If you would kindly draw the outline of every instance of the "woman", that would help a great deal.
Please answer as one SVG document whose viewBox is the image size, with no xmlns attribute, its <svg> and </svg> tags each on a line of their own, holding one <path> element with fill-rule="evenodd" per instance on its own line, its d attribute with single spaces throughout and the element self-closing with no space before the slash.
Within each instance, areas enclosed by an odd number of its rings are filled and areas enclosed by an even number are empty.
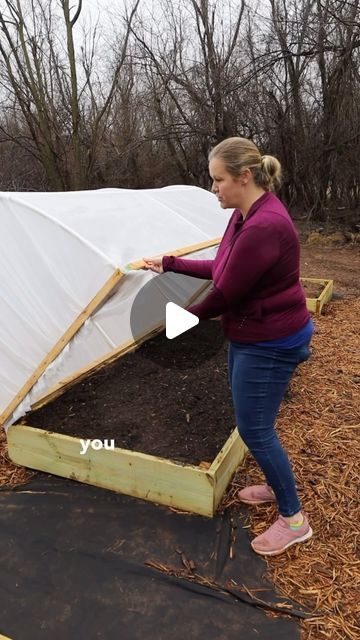
<svg viewBox="0 0 360 640">
<path fill-rule="evenodd" d="M 202 320 L 221 316 L 223 330 L 229 341 L 229 375 L 237 425 L 240 435 L 264 473 L 266 484 L 243 488 L 238 494 L 240 501 L 250 504 L 278 502 L 279 516 L 266 532 L 256 537 L 251 543 L 254 551 L 263 555 L 277 555 L 292 545 L 309 539 L 313 533 L 299 500 L 291 465 L 275 431 L 276 416 L 292 375 L 297 365 L 309 358 L 309 346 L 314 326 L 307 310 L 305 296 L 299 280 L 300 247 L 296 230 L 285 207 L 271 190 L 279 184 L 281 172 L 280 162 L 272 156 L 262 156 L 257 148 L 250 140 L 234 137 L 222 141 L 209 154 L 209 171 L 213 182 L 212 189 L 223 208 L 235 208 L 223 237 L 215 259 L 206 261 L 189 260 L 168 256 L 145 259 L 145 267 L 159 273 L 170 271 L 213 280 L 213 287 L 203 301 L 190 307 L 189 311 Z"/>
</svg>

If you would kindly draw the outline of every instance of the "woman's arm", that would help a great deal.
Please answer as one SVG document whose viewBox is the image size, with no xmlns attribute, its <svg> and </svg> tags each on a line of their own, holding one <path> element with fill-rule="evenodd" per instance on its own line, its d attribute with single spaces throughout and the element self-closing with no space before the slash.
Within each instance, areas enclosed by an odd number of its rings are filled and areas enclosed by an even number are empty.
<svg viewBox="0 0 360 640">
<path fill-rule="evenodd" d="M 163 256 L 162 263 L 163 271 L 165 272 L 169 271 L 203 279 L 212 279 L 212 269 L 214 260 L 201 260 L 185 259 L 172 256 Z"/>
<path fill-rule="evenodd" d="M 214 260 L 201 260 L 185 259 L 174 256 L 163 255 L 150 258 L 143 258 L 146 269 L 150 269 L 160 274 L 161 273 L 169 271 L 207 280 L 212 279 L 213 266 Z M 219 249 L 226 238 L 232 235 L 235 222 L 238 220 L 239 215 L 239 211 L 235 209 L 228 223 L 221 241 Z"/>
</svg>

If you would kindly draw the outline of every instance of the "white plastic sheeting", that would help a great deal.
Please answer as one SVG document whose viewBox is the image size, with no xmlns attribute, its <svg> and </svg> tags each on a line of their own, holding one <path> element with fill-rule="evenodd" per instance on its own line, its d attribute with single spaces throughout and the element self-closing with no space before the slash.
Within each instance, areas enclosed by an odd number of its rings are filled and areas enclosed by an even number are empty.
<svg viewBox="0 0 360 640">
<path fill-rule="evenodd" d="M 32 404 L 55 384 L 108 353 L 131 338 L 130 315 L 132 304 L 140 289 L 155 276 L 159 299 L 183 305 L 205 284 L 199 279 L 179 277 L 171 273 L 158 277 L 151 272 L 127 270 L 127 264 L 147 256 L 167 253 L 175 249 L 203 242 L 223 235 L 230 213 L 222 211 L 213 195 L 197 187 L 173 186 L 168 188 L 138 191 L 110 189 L 94 191 L 59 193 L 26 193 L 0 194 L 0 221 L 3 244 L 0 261 L 0 414 L 4 411 L 44 358 L 118 267 L 126 272 L 115 291 L 89 319 L 47 369 L 7 422 L 7 427 L 30 409 Z M 209 248 L 198 252 L 190 257 L 206 259 L 214 257 L 217 249 Z M 162 319 L 145 314 L 143 331 L 149 330 Z"/>
<path fill-rule="evenodd" d="M 92 191 L 61 193 L 61 199 L 58 193 L 27 193 L 17 195 L 25 202 L 50 212 L 53 219 L 63 223 L 106 254 L 106 256 L 121 268 L 131 261 L 137 260 L 150 253 L 152 255 L 208 240 L 222 234 L 226 215 L 220 208 L 214 195 L 197 187 L 183 186 L 172 186 L 160 189 L 139 190 L 107 189 Z"/>
<path fill-rule="evenodd" d="M 0 412 L 2 413 L 34 372 L 40 363 L 114 272 L 114 267 L 108 259 L 78 236 L 39 212 L 17 202 L 15 198 L 0 196 L 1 247 L 0 258 Z"/>
</svg>

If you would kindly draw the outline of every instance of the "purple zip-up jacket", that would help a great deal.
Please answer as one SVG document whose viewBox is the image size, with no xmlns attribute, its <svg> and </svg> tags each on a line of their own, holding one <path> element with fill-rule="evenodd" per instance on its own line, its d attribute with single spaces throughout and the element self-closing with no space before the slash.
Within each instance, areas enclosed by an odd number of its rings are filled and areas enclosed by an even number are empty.
<svg viewBox="0 0 360 640">
<path fill-rule="evenodd" d="M 196 260 L 184 259 L 172 256 L 164 256 L 162 262 L 164 271 L 171 271 L 199 278 L 213 280 L 213 287 L 203 301 L 190 307 L 188 311 L 198 316 L 200 320 L 221 316 L 222 325 L 225 336 L 231 341 L 246 343 L 253 343 L 271 340 L 289 336 L 301 329 L 308 321 L 310 316 L 306 306 L 305 294 L 299 280 L 300 272 L 300 246 L 297 232 L 285 207 L 272 192 L 267 192 L 254 202 L 244 221 L 239 210 L 235 210 L 230 219 L 214 260 Z"/>
</svg>

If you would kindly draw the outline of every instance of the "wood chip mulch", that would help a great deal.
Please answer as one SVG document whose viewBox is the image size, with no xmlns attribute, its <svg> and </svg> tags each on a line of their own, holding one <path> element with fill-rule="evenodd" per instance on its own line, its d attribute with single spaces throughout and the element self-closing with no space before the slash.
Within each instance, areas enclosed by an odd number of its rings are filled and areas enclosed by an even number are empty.
<svg viewBox="0 0 360 640">
<path fill-rule="evenodd" d="M 8 449 L 6 435 L 4 430 L 0 427 L 0 486 L 7 486 L 9 487 L 23 484 L 29 481 L 36 473 L 24 467 L 22 467 L 12 463 L 8 455 Z"/>
<path fill-rule="evenodd" d="M 313 339 L 312 358 L 298 368 L 291 384 L 289 398 L 284 401 L 278 420 L 278 431 L 292 462 L 303 505 L 315 534 L 310 541 L 301 545 L 296 545 L 280 556 L 267 560 L 269 577 L 281 594 L 293 599 L 321 616 L 301 623 L 301 640 L 360 640 L 360 482 L 359 478 L 360 458 L 360 381 L 359 334 L 360 299 L 345 300 L 326 305 L 325 315 L 315 319 L 316 331 Z M 236 505 L 236 491 L 245 485 L 264 481 L 252 457 L 248 455 L 243 466 L 236 475 L 222 506 Z M 249 522 L 251 534 L 259 535 L 277 518 L 275 505 L 262 505 L 249 509 Z"/>
</svg>

